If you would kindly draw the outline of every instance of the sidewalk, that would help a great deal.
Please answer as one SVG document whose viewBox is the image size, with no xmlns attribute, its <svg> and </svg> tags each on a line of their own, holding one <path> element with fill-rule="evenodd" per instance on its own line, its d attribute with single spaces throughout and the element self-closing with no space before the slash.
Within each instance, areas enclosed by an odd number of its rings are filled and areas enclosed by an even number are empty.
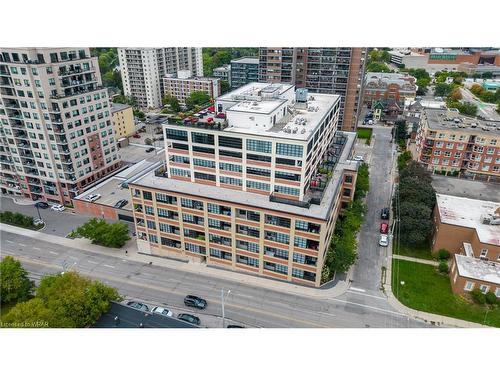
<svg viewBox="0 0 500 375">
<path fill-rule="evenodd" d="M 394 259 L 404 260 L 418 263 L 430 265 L 435 266 L 439 266 L 439 262 L 430 260 L 412 257 L 400 255 L 398 254 L 393 254 L 392 257 Z"/>
<path fill-rule="evenodd" d="M 41 240 L 47 242 L 58 244 L 80 250 L 84 250 L 99 254 L 138 262 L 148 264 L 150 263 L 157 266 L 174 269 L 196 274 L 242 283 L 253 286 L 290 294 L 311 298 L 335 298 L 345 293 L 349 287 L 349 283 L 345 280 L 338 281 L 334 287 L 327 289 L 320 289 L 283 282 L 261 277 L 238 272 L 208 266 L 204 264 L 194 263 L 190 263 L 142 254 L 138 253 L 135 239 L 131 240 L 121 249 L 113 249 L 91 244 L 85 239 L 71 239 L 40 232 L 28 230 L 21 228 L 5 224 L 0 224 L 0 231 L 3 231 Z M 128 252 L 127 256 L 124 251 Z"/>
</svg>

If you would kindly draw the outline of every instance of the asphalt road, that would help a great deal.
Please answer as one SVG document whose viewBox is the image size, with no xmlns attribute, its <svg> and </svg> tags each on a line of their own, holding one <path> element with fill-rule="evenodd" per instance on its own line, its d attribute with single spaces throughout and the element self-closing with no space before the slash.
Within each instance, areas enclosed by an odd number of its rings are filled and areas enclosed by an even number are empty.
<svg viewBox="0 0 500 375">
<path fill-rule="evenodd" d="M 391 179 L 390 174 L 392 163 L 392 153 L 393 145 L 390 141 L 391 137 L 391 127 L 373 127 L 374 145 L 371 151 L 370 164 L 370 188 L 367 197 L 367 206 L 368 210 L 365 216 L 363 224 L 360 231 L 358 245 L 358 260 L 353 267 L 352 280 L 351 288 L 355 288 L 364 291 L 368 291 L 376 296 L 383 297 L 384 295 L 381 290 L 381 281 L 382 267 L 385 263 L 385 258 L 387 255 L 387 248 L 378 246 L 380 223 L 381 223 L 380 214 L 381 209 L 389 206 L 391 190 Z"/>
<path fill-rule="evenodd" d="M 124 260 L 111 256 L 102 255 L 42 241 L 2 231 L 1 244 L 1 256 L 12 255 L 17 257 L 35 280 L 47 273 L 59 272 L 65 269 L 73 269 L 94 279 L 98 279 L 118 289 L 121 295 L 154 304 L 160 304 L 176 310 L 190 311 L 201 318 L 204 326 L 220 327 L 219 320 L 212 322 L 206 316 L 221 317 L 220 289 L 232 290 L 225 302 L 226 318 L 250 327 L 271 327 L 275 328 L 296 327 L 318 328 L 323 327 L 337 328 L 341 327 L 352 328 L 375 327 L 385 328 L 396 327 L 428 327 L 425 323 L 413 320 L 393 310 L 388 304 L 385 298 L 376 293 L 351 290 L 339 298 L 322 299 L 306 298 L 197 274 L 169 269 L 157 266 Z M 183 306 L 183 297 L 188 294 L 195 294 L 208 300 L 208 307 L 202 313 Z"/>
</svg>

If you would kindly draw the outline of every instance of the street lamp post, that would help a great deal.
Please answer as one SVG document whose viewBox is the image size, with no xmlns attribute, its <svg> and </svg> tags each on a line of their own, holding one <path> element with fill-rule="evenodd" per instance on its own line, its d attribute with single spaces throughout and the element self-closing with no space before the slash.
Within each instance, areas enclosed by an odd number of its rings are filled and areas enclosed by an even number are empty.
<svg viewBox="0 0 500 375">
<path fill-rule="evenodd" d="M 42 221 L 42 219 L 40 213 L 39 208 L 37 204 L 38 203 L 35 203 L 35 207 L 37 211 L 39 219 Z"/>
<path fill-rule="evenodd" d="M 225 303 L 224 291 L 225 290 L 221 289 L 221 297 L 222 315 L 222 328 L 225 328 L 225 310 L 224 301 Z M 229 295 L 231 291 L 229 289 L 226 296 L 226 299 Z"/>
</svg>

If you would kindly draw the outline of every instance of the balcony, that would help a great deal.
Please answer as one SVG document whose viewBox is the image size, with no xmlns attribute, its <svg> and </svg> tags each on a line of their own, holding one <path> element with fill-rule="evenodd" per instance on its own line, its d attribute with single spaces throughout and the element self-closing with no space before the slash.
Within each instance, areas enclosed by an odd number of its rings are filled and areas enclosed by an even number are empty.
<svg viewBox="0 0 500 375">
<path fill-rule="evenodd" d="M 23 141 L 21 141 L 16 143 L 17 147 L 21 149 L 27 149 L 31 150 L 31 146 L 29 142 Z"/>
<path fill-rule="evenodd" d="M 58 152 L 62 154 L 66 154 L 70 155 L 71 154 L 69 148 L 67 147 L 62 146 L 58 146 Z"/>
<path fill-rule="evenodd" d="M 33 158 L 29 159 L 25 158 L 24 159 L 20 159 L 22 160 L 22 164 L 29 167 L 34 167 L 36 162 L 30 160 L 32 160 L 34 160 Z"/>
<path fill-rule="evenodd" d="M 31 175 L 38 176 L 39 174 L 38 170 L 31 167 L 27 167 L 25 168 L 24 169 L 25 173 L 29 175 Z"/>
<path fill-rule="evenodd" d="M 28 134 L 26 132 L 22 131 L 15 130 L 13 134 L 15 138 L 22 139 L 28 140 Z"/>
<path fill-rule="evenodd" d="M 57 135 L 56 134 L 55 141 L 58 144 L 68 144 L 68 142 L 65 136 Z"/>
<path fill-rule="evenodd" d="M 33 185 L 41 186 L 41 180 L 37 178 L 28 177 L 28 184 Z"/>
</svg>

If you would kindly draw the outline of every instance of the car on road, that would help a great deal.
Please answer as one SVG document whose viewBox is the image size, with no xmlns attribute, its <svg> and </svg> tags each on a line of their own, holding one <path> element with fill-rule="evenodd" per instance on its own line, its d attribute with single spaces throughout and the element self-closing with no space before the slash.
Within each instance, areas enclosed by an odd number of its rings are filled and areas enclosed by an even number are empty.
<svg viewBox="0 0 500 375">
<path fill-rule="evenodd" d="M 53 204 L 50 209 L 56 211 L 61 212 L 65 210 L 65 206 L 58 204 Z"/>
<path fill-rule="evenodd" d="M 140 302 L 134 301 L 130 301 L 126 303 L 127 306 L 143 311 L 149 312 L 150 311 L 149 307 L 145 304 Z"/>
<path fill-rule="evenodd" d="M 364 159 L 362 155 L 356 155 L 353 160 L 358 161 L 362 161 L 360 162 L 364 161 Z"/>
<path fill-rule="evenodd" d="M 45 202 L 38 202 L 34 205 L 39 208 L 45 209 L 49 207 L 49 204 Z"/>
<path fill-rule="evenodd" d="M 184 304 L 189 307 L 192 307 L 200 309 L 205 309 L 207 305 L 207 301 L 199 297 L 192 295 L 187 295 L 184 299 Z"/>
<path fill-rule="evenodd" d="M 385 220 L 389 220 L 389 209 L 390 208 L 386 207 L 381 210 L 381 219 Z"/>
<path fill-rule="evenodd" d="M 200 325 L 200 319 L 197 317 L 193 315 L 185 313 L 182 313 L 178 315 L 178 319 L 195 325 Z"/>
<path fill-rule="evenodd" d="M 161 315 L 163 316 L 172 317 L 173 315 L 173 313 L 169 310 L 165 308 L 161 307 L 154 307 L 151 311 L 155 314 Z"/>
<path fill-rule="evenodd" d="M 122 208 L 124 206 L 128 203 L 128 200 L 124 199 L 120 199 L 122 200 L 117 201 L 114 206 L 114 208 Z"/>
<path fill-rule="evenodd" d="M 145 150 L 147 151 L 145 152 L 149 153 L 154 151 L 156 149 L 153 147 L 151 147 Z"/>
<path fill-rule="evenodd" d="M 387 234 L 382 234 L 380 235 L 379 244 L 380 246 L 387 247 L 389 244 L 389 238 Z"/>
<path fill-rule="evenodd" d="M 141 138 L 141 135 L 139 134 L 135 134 L 131 137 L 136 138 Z"/>
<path fill-rule="evenodd" d="M 220 113 L 217 113 L 216 118 L 226 119 L 224 118 L 226 118 L 226 114 L 222 112 L 218 112 Z"/>
<path fill-rule="evenodd" d="M 384 222 L 380 224 L 380 233 L 382 234 L 386 234 L 388 233 L 388 229 L 389 227 L 387 223 Z"/>
<path fill-rule="evenodd" d="M 84 200 L 89 202 L 93 202 L 101 198 L 101 195 L 99 194 L 91 194 L 86 196 L 85 195 Z"/>
</svg>

